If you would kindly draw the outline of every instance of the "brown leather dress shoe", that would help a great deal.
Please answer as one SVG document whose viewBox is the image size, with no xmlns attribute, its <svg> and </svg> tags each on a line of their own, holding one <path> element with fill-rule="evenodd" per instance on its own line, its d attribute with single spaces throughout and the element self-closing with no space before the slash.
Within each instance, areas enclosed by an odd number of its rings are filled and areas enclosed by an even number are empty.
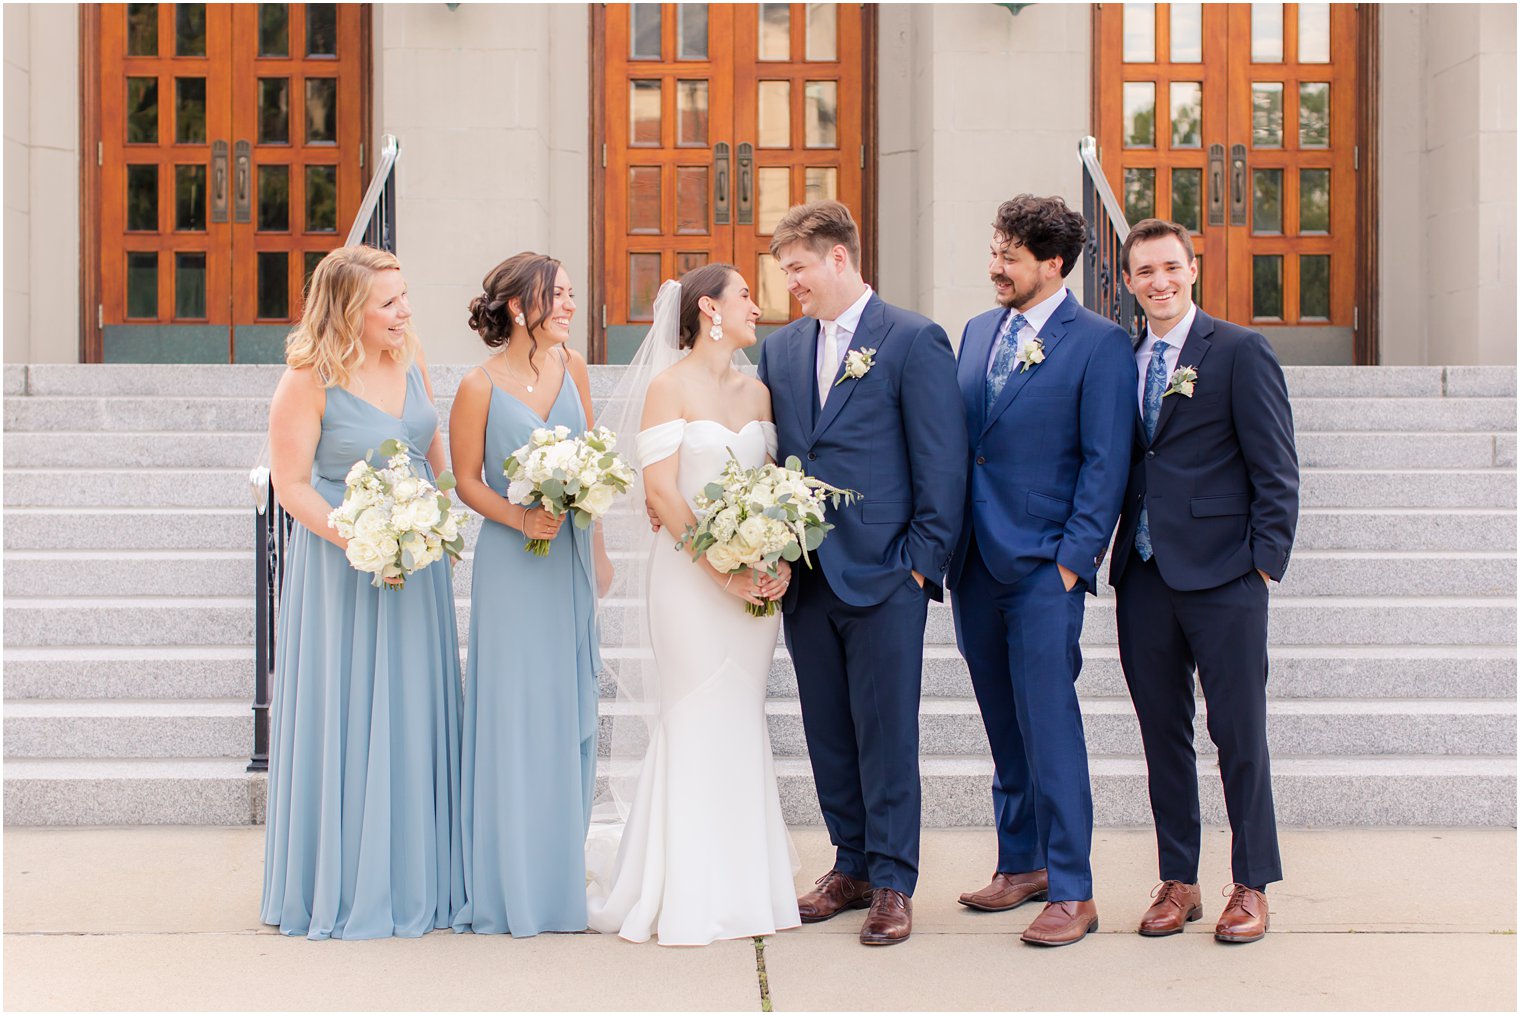
<svg viewBox="0 0 1520 1015">
<path fill-rule="evenodd" d="M 898 943 L 907 939 L 911 933 L 912 921 L 912 909 L 909 897 L 898 891 L 888 888 L 879 888 L 874 890 L 869 912 L 859 935 L 862 944 L 873 945 L 886 945 Z"/>
<path fill-rule="evenodd" d="M 1140 935 L 1153 937 L 1168 936 L 1183 932 L 1186 923 L 1199 920 L 1202 914 L 1201 891 L 1198 884 L 1187 884 L 1174 880 L 1162 881 L 1151 894 L 1154 902 L 1143 916 L 1138 929 Z"/>
<path fill-rule="evenodd" d="M 1243 885 L 1235 884 L 1226 887 L 1225 891 L 1229 896 L 1229 901 L 1222 913 L 1215 931 L 1216 940 L 1227 943 L 1247 943 L 1259 940 L 1265 936 L 1269 925 L 1269 911 L 1266 895 Z"/>
<path fill-rule="evenodd" d="M 1062 946 L 1077 942 L 1098 928 L 1098 918 L 1094 902 L 1090 899 L 1081 901 L 1065 901 L 1049 902 L 1020 938 L 1026 943 L 1045 946 Z"/>
<path fill-rule="evenodd" d="M 1010 910 L 1028 901 L 1045 898 L 1048 890 L 1048 877 L 1045 868 L 1034 871 L 1018 873 L 996 872 L 988 886 L 976 892 L 962 893 L 957 901 L 968 907 L 989 912 L 1000 912 Z"/>
<path fill-rule="evenodd" d="M 798 909 L 801 920 L 806 924 L 826 921 L 845 909 L 861 909 L 870 905 L 872 892 L 869 882 L 856 880 L 835 869 L 828 872 L 814 883 L 818 886 L 798 899 Z"/>
</svg>

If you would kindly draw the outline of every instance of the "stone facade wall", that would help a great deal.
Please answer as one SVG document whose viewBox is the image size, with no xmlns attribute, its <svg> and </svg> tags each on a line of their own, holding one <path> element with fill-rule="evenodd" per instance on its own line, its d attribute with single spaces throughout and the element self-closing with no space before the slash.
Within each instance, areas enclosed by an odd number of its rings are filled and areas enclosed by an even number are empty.
<svg viewBox="0 0 1520 1015">
<path fill-rule="evenodd" d="M 376 133 L 396 133 L 403 147 L 398 170 L 398 253 L 408 278 L 416 327 L 433 362 L 472 362 L 482 357 L 483 347 L 467 326 L 467 308 L 488 269 L 511 254 L 530 249 L 562 259 L 578 295 L 588 296 L 588 146 L 589 91 L 588 7 L 576 4 L 465 4 L 452 11 L 444 4 L 377 4 L 375 60 Z M 583 302 L 572 325 L 572 344 L 584 351 L 590 306 Z"/>
<path fill-rule="evenodd" d="M 1380 275 L 1381 361 L 1386 364 L 1511 364 L 1515 362 L 1516 206 L 1516 13 L 1514 5 L 1456 4 L 1448 5 L 1389 5 L 1383 9 L 1381 113 Z"/>
<path fill-rule="evenodd" d="M 79 15 L 77 5 L 6 4 L 4 8 L 4 337 L 3 354 L 6 363 L 74 363 L 79 361 L 80 168 L 79 159 L 80 107 L 78 83 Z"/>
</svg>

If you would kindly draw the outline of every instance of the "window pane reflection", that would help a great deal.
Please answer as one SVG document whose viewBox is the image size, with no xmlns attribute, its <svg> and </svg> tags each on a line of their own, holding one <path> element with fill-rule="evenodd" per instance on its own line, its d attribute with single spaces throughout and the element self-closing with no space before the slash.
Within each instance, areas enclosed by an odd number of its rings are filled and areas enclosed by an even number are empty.
<svg viewBox="0 0 1520 1015">
<path fill-rule="evenodd" d="M 1299 315 L 1301 320 L 1312 320 L 1327 321 L 1330 316 L 1330 255 L 1299 255 L 1300 278 L 1299 283 Z"/>
<path fill-rule="evenodd" d="M 661 257 L 659 253 L 629 253 L 629 296 L 628 319 L 632 321 L 647 321 L 652 319 L 652 307 L 660 281 L 660 263 Z"/>
<path fill-rule="evenodd" d="M 1124 148 L 1154 148 L 1156 141 L 1155 126 L 1155 84 L 1151 82 L 1125 82 L 1123 88 Z"/>
<path fill-rule="evenodd" d="M 763 3 L 759 5 L 758 16 L 759 20 L 758 59 L 764 61 L 790 61 L 790 5 L 782 3 Z"/>
<path fill-rule="evenodd" d="M 1170 6 L 1170 59 L 1172 63 L 1202 63 L 1202 3 L 1175 3 Z"/>
<path fill-rule="evenodd" d="M 305 231 L 310 232 L 337 232 L 337 167 L 332 165 L 308 165 L 305 170 Z"/>
<path fill-rule="evenodd" d="M 1174 168 L 1171 172 L 1172 191 L 1170 219 L 1194 233 L 1201 232 L 1202 179 L 1203 171 L 1198 168 Z"/>
<path fill-rule="evenodd" d="M 676 171 L 676 230 L 677 234 L 707 234 L 710 228 L 709 197 L 709 169 L 705 166 L 679 167 Z"/>
<path fill-rule="evenodd" d="M 1254 255 L 1252 259 L 1253 267 L 1252 283 L 1253 289 L 1253 317 L 1259 319 L 1283 319 L 1283 255 Z"/>
<path fill-rule="evenodd" d="M 175 110 L 176 136 L 176 143 L 204 144 L 206 140 L 206 79 L 202 77 L 175 78 L 176 90 Z"/>
<path fill-rule="evenodd" d="M 337 4 L 327 4 L 309 3 L 305 5 L 306 21 L 306 52 L 308 56 L 337 56 Z"/>
<path fill-rule="evenodd" d="M 758 119 L 758 146 L 762 148 L 788 148 L 791 144 L 790 117 L 790 81 L 759 81 L 757 95 Z"/>
<path fill-rule="evenodd" d="M 128 165 L 127 170 L 127 204 L 126 209 L 127 227 L 129 231 L 158 231 L 158 165 Z"/>
<path fill-rule="evenodd" d="M 202 252 L 177 252 L 175 256 L 175 274 L 174 278 L 175 304 L 175 319 L 206 319 L 206 254 Z"/>
<path fill-rule="evenodd" d="M 661 205 L 661 169 L 657 166 L 636 166 L 629 169 L 628 197 L 628 232 L 636 234 L 656 234 L 660 233 Z"/>
<path fill-rule="evenodd" d="M 831 3 L 808 3 L 806 9 L 806 60 L 811 61 L 834 61 L 838 59 L 837 48 L 837 7 Z"/>
<path fill-rule="evenodd" d="M 1330 63 L 1330 3 L 1299 3 L 1298 8 L 1298 50 L 1297 59 L 1299 63 Z"/>
<path fill-rule="evenodd" d="M 708 59 L 708 9 L 705 3 L 683 3 L 677 5 L 678 59 Z"/>
<path fill-rule="evenodd" d="M 1331 169 L 1300 169 L 1300 186 L 1299 233 L 1329 234 L 1331 225 L 1330 208 L 1331 193 L 1330 188 Z"/>
<path fill-rule="evenodd" d="M 1252 3 L 1251 8 L 1251 58 L 1253 63 L 1280 63 L 1284 60 L 1283 37 L 1283 3 Z"/>
<path fill-rule="evenodd" d="M 207 168 L 204 164 L 196 165 L 179 165 L 175 167 L 175 227 L 176 231 L 203 232 L 207 229 L 206 209 L 207 205 Z"/>
<path fill-rule="evenodd" d="M 676 84 L 677 118 L 677 145 L 706 147 L 708 134 L 708 80 L 679 80 Z"/>
<path fill-rule="evenodd" d="M 1282 205 L 1283 170 L 1278 169 L 1253 170 L 1253 196 L 1252 231 L 1256 234 L 1281 234 L 1283 230 Z"/>
<path fill-rule="evenodd" d="M 259 165 L 257 169 L 258 212 L 257 223 L 259 231 L 285 232 L 289 230 L 290 179 L 290 167 L 286 165 Z"/>
<path fill-rule="evenodd" d="M 756 230 L 762 234 L 771 234 L 790 206 L 790 169 L 786 167 L 762 167 L 756 172 L 757 188 L 757 199 Z"/>
<path fill-rule="evenodd" d="M 158 5 L 154 3 L 133 3 L 126 5 L 127 25 L 127 56 L 158 56 Z"/>
<path fill-rule="evenodd" d="M 639 3 L 631 5 L 630 57 L 636 60 L 661 60 L 661 24 L 662 6 L 656 3 Z"/>
<path fill-rule="evenodd" d="M 258 13 L 259 35 L 259 57 L 289 57 L 289 5 L 282 3 L 260 3 Z"/>
<path fill-rule="evenodd" d="M 333 78 L 307 78 L 306 83 L 306 143 L 336 143 L 336 124 L 337 80 Z"/>
<path fill-rule="evenodd" d="M 1200 82 L 1171 82 L 1170 88 L 1171 130 L 1171 148 L 1201 148 L 1202 87 Z"/>
<path fill-rule="evenodd" d="M 1269 83 L 1257 82 L 1252 84 L 1252 143 L 1255 148 L 1281 148 L 1283 144 L 1283 83 Z"/>
<path fill-rule="evenodd" d="M 1132 223 L 1144 218 L 1155 217 L 1155 186 L 1156 172 L 1154 168 L 1125 168 L 1124 173 L 1124 190 L 1125 214 L 1128 221 Z"/>
<path fill-rule="evenodd" d="M 286 78 L 259 78 L 258 83 L 258 144 L 288 144 L 290 140 L 290 80 Z"/>
<path fill-rule="evenodd" d="M 805 147 L 810 148 L 837 148 L 837 81 L 810 81 L 805 83 L 804 107 Z"/>
<path fill-rule="evenodd" d="M 158 315 L 158 252 L 131 252 L 127 254 L 126 303 L 126 318 L 156 319 Z"/>
<path fill-rule="evenodd" d="M 257 254 L 257 316 L 262 319 L 289 319 L 288 251 L 264 251 Z"/>
<path fill-rule="evenodd" d="M 1330 86 L 1328 82 L 1302 82 L 1299 86 L 1299 148 L 1327 148 L 1330 141 Z"/>
<path fill-rule="evenodd" d="M 806 169 L 804 202 L 811 202 L 823 200 L 837 200 L 837 189 L 838 169 L 831 167 L 810 167 Z"/>
<path fill-rule="evenodd" d="M 1155 43 L 1155 5 L 1151 3 L 1124 3 L 1123 8 L 1123 63 L 1155 63 L 1156 50 Z"/>
<path fill-rule="evenodd" d="M 776 258 L 766 253 L 761 253 L 757 260 L 758 294 L 756 301 L 762 312 L 762 322 L 784 322 L 790 319 L 790 299 L 787 291 L 785 277 Z"/>
<path fill-rule="evenodd" d="M 127 115 L 127 143 L 156 143 L 158 139 L 158 79 L 154 77 L 128 77 L 126 81 L 127 89 L 126 111 Z"/>
<path fill-rule="evenodd" d="M 658 80 L 632 80 L 630 84 L 630 144 L 637 146 L 649 146 L 658 147 L 661 143 L 661 122 L 662 82 Z"/>
<path fill-rule="evenodd" d="M 174 5 L 175 17 L 176 39 L 175 54 L 181 57 L 204 57 L 206 53 L 206 4 L 178 3 Z"/>
</svg>

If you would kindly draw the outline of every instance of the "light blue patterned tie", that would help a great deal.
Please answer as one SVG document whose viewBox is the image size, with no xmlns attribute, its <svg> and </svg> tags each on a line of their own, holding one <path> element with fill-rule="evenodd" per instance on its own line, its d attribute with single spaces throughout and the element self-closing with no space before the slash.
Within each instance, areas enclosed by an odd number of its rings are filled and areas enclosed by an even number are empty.
<svg viewBox="0 0 1520 1015">
<path fill-rule="evenodd" d="M 1014 368 L 1018 346 L 1018 335 L 1028 323 L 1024 315 L 1014 313 L 998 337 L 999 345 L 986 379 L 985 398 L 985 408 L 990 410 L 1006 384 Z"/>
<path fill-rule="evenodd" d="M 1168 378 L 1164 355 L 1169 346 L 1167 342 L 1158 340 L 1155 344 L 1147 370 L 1142 417 L 1148 440 L 1153 439 L 1159 418 L 1161 405 Z M 1154 555 L 1148 524 L 1148 509 L 1143 507 L 1135 539 L 1135 547 L 1142 560 L 1149 561 Z"/>
</svg>

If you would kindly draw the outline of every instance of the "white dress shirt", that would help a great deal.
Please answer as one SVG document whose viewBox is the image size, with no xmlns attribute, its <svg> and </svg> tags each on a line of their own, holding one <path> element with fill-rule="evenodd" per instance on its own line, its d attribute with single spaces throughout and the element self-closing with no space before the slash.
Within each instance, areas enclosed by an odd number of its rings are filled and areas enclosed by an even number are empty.
<svg viewBox="0 0 1520 1015">
<path fill-rule="evenodd" d="M 1020 331 L 1017 337 L 1018 343 L 1016 352 L 1022 353 L 1027 343 L 1036 338 L 1055 311 L 1064 301 L 1070 290 L 1063 286 L 1054 294 L 1033 307 L 1023 311 L 1015 311 L 1010 307 L 999 322 L 997 333 L 989 354 L 986 371 L 990 373 L 1000 347 L 1002 330 L 1006 327 L 1013 313 L 1023 313 L 1027 323 Z"/>
<path fill-rule="evenodd" d="M 1158 337 L 1152 334 L 1147 326 L 1145 337 L 1136 350 L 1135 355 L 1139 373 L 1137 396 L 1140 411 L 1143 416 L 1146 379 L 1156 340 L 1168 342 L 1168 347 L 1163 354 L 1163 360 L 1166 366 L 1168 379 L 1176 369 L 1181 351 L 1196 317 L 1197 307 L 1193 303 L 1180 321 L 1164 335 Z"/>
<path fill-rule="evenodd" d="M 874 292 L 868 284 L 863 294 L 833 322 L 821 321 L 815 357 L 815 374 L 821 378 L 827 375 L 831 380 L 836 377 L 847 353 L 865 307 Z M 831 323 L 836 330 L 835 359 L 831 369 L 825 375 L 825 330 Z M 820 402 L 827 400 L 828 392 L 820 381 Z"/>
</svg>

